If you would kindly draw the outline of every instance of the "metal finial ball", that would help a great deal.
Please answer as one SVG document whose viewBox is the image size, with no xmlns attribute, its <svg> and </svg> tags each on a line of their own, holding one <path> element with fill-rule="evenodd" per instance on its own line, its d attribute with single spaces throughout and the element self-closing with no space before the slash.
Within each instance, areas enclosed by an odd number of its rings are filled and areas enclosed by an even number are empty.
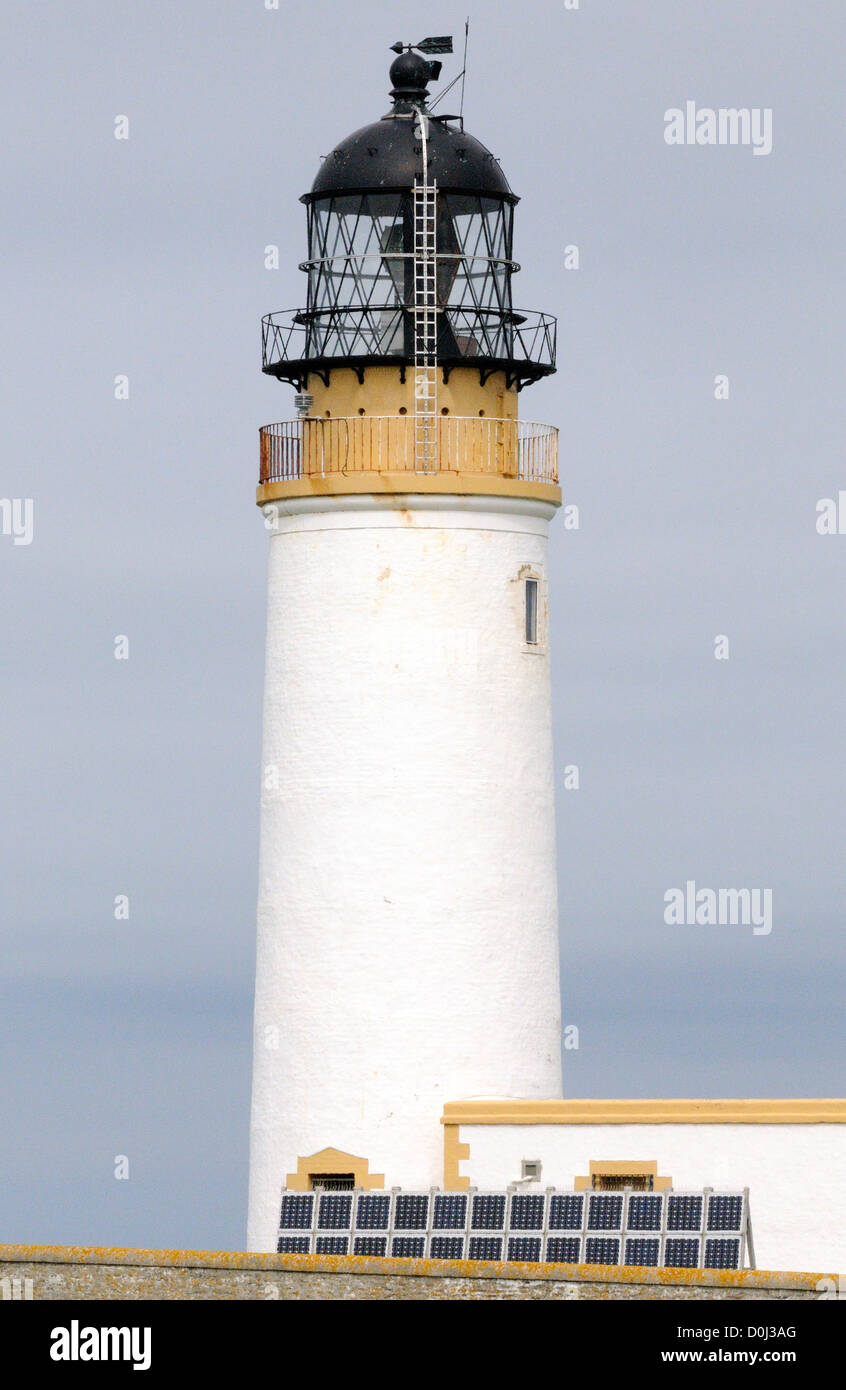
<svg viewBox="0 0 846 1390">
<path fill-rule="evenodd" d="M 392 62 L 389 72 L 394 96 L 409 98 L 415 97 L 420 98 L 426 96 L 428 83 L 432 76 L 432 66 L 427 59 L 411 51 L 403 53 Z"/>
</svg>

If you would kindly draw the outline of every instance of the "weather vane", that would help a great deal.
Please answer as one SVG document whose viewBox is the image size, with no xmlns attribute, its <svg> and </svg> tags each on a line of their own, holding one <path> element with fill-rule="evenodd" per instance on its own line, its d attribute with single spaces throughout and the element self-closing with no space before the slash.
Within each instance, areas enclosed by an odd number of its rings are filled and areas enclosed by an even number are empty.
<svg viewBox="0 0 846 1390">
<path fill-rule="evenodd" d="M 418 43 L 412 44 L 403 43 L 399 41 L 391 45 L 391 50 L 399 54 L 407 50 L 416 49 L 420 52 L 427 54 L 443 53 L 448 54 L 453 52 L 453 41 L 451 36 L 436 36 L 426 38 Z"/>
<path fill-rule="evenodd" d="M 406 51 L 416 50 L 422 54 L 451 54 L 453 50 L 453 41 L 451 36 L 430 36 L 417 43 L 405 43 L 398 41 L 390 46 L 390 50 L 400 55 Z M 430 72 L 430 80 L 437 81 L 441 71 L 442 63 L 436 61 L 429 64 Z"/>
</svg>

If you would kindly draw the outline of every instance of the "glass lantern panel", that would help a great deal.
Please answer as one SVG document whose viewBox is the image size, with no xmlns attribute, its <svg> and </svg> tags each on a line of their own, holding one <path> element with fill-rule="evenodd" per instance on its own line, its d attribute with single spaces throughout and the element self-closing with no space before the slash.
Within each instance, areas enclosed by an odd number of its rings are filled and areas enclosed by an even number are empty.
<svg viewBox="0 0 846 1390">
<path fill-rule="evenodd" d="M 455 272 L 451 277 L 450 290 L 446 303 L 464 308 L 503 312 L 510 309 L 510 269 L 509 265 L 511 213 L 510 205 L 498 200 L 465 195 L 443 194 L 439 198 L 445 220 L 452 225 L 455 261 Z M 439 237 L 439 254 L 449 255 L 443 238 Z"/>
<path fill-rule="evenodd" d="M 387 305 L 396 302 L 398 278 L 402 282 L 402 257 L 408 240 L 406 201 L 401 194 L 365 194 L 340 197 L 314 205 L 311 227 L 309 305 L 312 310 L 350 306 L 361 308 L 376 304 Z M 393 258 L 384 256 L 386 250 L 395 251 Z"/>
<path fill-rule="evenodd" d="M 310 206 L 308 324 L 310 352 L 317 356 L 357 356 L 410 355 L 414 348 L 410 313 L 414 303 L 414 276 L 412 198 L 410 192 L 341 195 L 316 202 Z M 438 192 L 437 203 L 437 301 L 446 311 L 439 332 L 439 350 L 445 355 L 509 356 L 511 333 L 511 276 L 512 205 L 494 198 Z"/>
</svg>

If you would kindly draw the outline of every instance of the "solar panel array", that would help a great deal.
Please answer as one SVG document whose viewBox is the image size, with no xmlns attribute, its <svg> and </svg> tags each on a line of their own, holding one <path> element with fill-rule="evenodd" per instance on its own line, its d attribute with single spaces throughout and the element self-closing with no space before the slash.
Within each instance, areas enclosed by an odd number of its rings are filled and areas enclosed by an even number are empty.
<svg viewBox="0 0 846 1390">
<path fill-rule="evenodd" d="M 277 1251 L 281 1253 L 389 1256 L 400 1257 L 722 1269 L 740 1269 L 744 1267 L 748 1220 L 748 1191 L 646 1192 L 632 1190 L 569 1192 L 527 1190 L 446 1192 L 439 1190 L 395 1191 L 283 1192 Z"/>
</svg>

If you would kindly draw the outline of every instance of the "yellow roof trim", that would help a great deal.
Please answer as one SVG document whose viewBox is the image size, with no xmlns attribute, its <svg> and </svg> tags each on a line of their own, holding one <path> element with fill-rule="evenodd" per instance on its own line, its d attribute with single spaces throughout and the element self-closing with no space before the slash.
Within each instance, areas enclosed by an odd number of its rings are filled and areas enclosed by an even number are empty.
<svg viewBox="0 0 846 1390">
<path fill-rule="evenodd" d="M 447 1125 L 528 1125 L 551 1124 L 576 1125 L 649 1124 L 846 1124 L 846 1098 L 742 1099 L 724 1099 L 483 1099 L 445 1103 L 441 1124 Z"/>
</svg>

